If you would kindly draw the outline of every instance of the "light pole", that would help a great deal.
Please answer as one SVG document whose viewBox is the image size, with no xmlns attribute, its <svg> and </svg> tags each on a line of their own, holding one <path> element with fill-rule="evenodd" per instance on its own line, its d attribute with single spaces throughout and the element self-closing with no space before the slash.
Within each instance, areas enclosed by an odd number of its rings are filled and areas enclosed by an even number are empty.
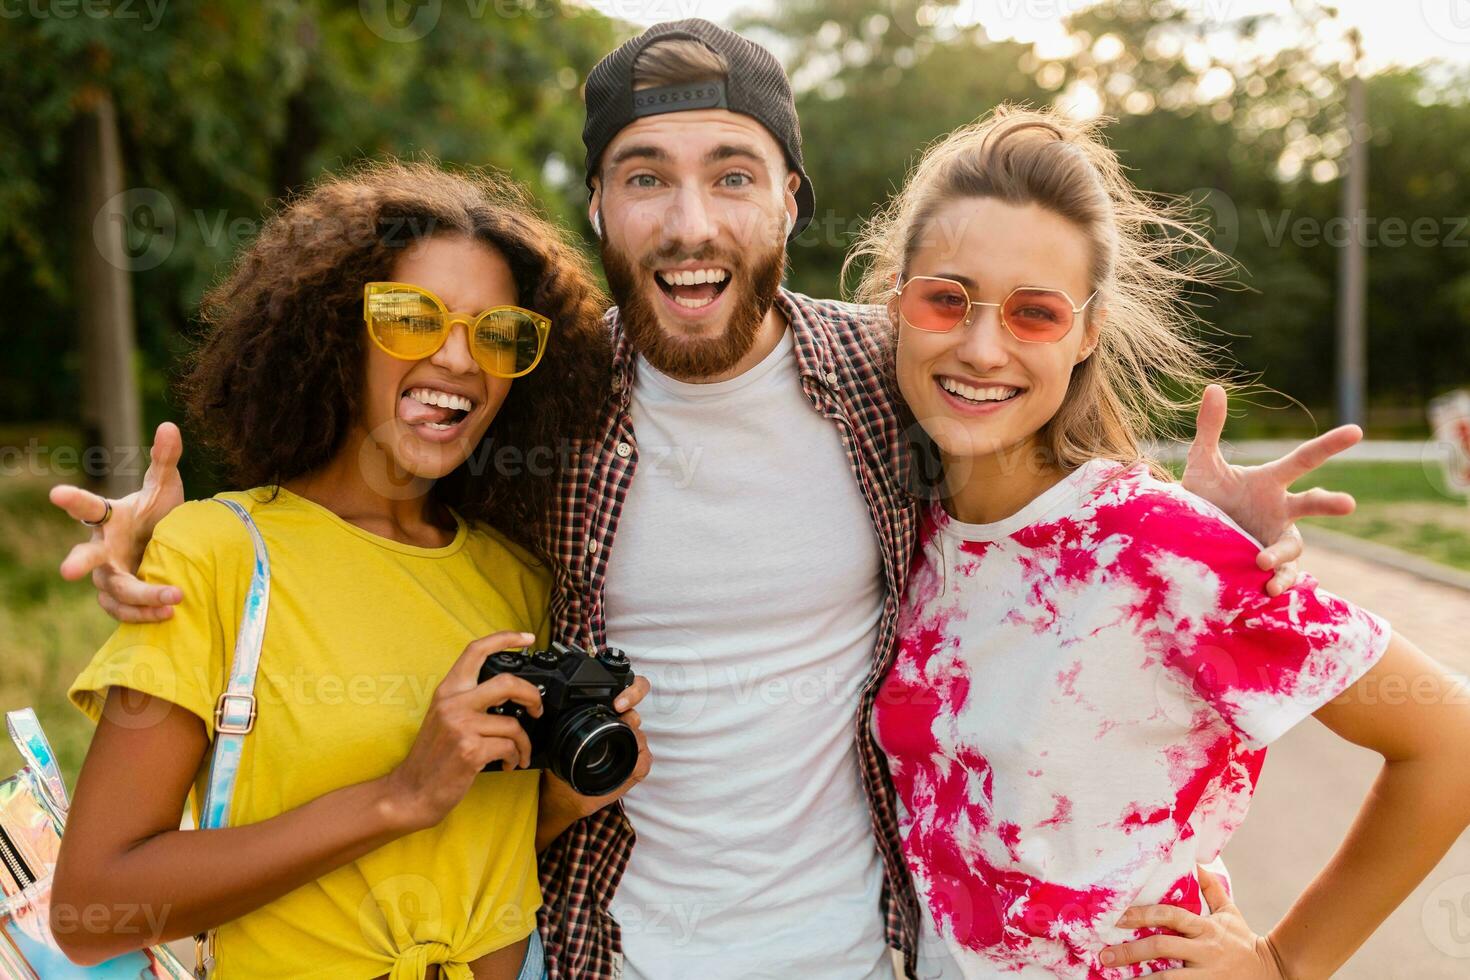
<svg viewBox="0 0 1470 980">
<path fill-rule="evenodd" d="M 1346 87 L 1348 142 L 1345 175 L 1342 188 L 1342 209 L 1349 235 L 1340 253 L 1338 267 L 1337 378 L 1338 424 L 1363 423 L 1365 414 L 1366 362 L 1365 310 L 1366 276 L 1367 137 L 1366 102 L 1361 70 L 1362 53 L 1360 32 L 1355 27 L 1349 34 L 1353 49 L 1352 61 L 1348 69 Z"/>
</svg>

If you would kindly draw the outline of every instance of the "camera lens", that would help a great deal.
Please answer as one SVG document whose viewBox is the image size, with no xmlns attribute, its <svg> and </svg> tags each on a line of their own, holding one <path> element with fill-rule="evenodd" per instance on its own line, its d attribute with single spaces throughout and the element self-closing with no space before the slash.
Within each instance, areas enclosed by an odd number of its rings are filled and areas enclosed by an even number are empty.
<svg viewBox="0 0 1470 980">
<path fill-rule="evenodd" d="M 631 728 L 609 709 L 603 706 L 591 706 L 573 712 L 561 721 L 553 737 L 550 761 L 551 771 L 582 795 L 596 796 L 611 792 L 627 780 L 636 766 L 638 750 L 636 736 Z"/>
</svg>

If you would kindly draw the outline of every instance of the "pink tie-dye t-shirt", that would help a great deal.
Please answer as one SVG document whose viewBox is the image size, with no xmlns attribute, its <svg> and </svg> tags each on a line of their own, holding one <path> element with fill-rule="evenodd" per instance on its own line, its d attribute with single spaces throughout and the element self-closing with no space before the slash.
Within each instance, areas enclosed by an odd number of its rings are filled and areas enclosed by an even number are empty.
<svg viewBox="0 0 1470 980">
<path fill-rule="evenodd" d="M 1138 467 L 1094 459 L 1007 520 L 987 525 L 961 525 L 936 505 L 926 515 L 900 622 L 900 650 L 879 694 L 874 725 L 901 801 L 901 832 L 910 869 L 948 962 L 944 976 L 1110 978 L 1154 972 L 1146 967 L 1104 970 L 1096 959 L 1101 947 L 1139 935 L 1113 926 L 1130 905 L 1166 902 L 1197 912 L 1204 910 L 1194 866 L 1213 862 L 1244 817 L 1269 743 L 1346 689 L 1380 657 L 1390 637 L 1386 622 L 1322 590 L 1308 577 L 1273 599 L 1254 560 L 1259 546 L 1212 505 Z"/>
</svg>

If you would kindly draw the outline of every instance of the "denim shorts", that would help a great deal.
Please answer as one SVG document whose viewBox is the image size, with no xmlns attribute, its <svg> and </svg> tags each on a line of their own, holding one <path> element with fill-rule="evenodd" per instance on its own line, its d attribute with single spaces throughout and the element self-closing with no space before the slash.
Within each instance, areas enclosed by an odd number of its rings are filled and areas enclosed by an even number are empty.
<svg viewBox="0 0 1470 980">
<path fill-rule="evenodd" d="M 543 942 L 537 929 L 530 934 L 525 958 L 517 976 L 517 980 L 545 980 L 547 975 Z"/>
</svg>

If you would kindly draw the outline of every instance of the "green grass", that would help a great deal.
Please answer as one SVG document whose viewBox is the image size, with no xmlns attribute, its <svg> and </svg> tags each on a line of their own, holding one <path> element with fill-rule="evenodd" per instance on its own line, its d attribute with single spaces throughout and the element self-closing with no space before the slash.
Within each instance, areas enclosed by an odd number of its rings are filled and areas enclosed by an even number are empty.
<svg viewBox="0 0 1470 980">
<path fill-rule="evenodd" d="M 1335 463 L 1326 465 L 1293 489 L 1302 490 L 1314 485 L 1352 493 L 1359 503 L 1355 513 L 1346 517 L 1311 519 L 1307 522 L 1383 544 L 1450 566 L 1470 571 L 1470 503 L 1448 491 L 1436 464 L 1400 463 Z"/>
<path fill-rule="evenodd" d="M 1360 505 L 1358 511 L 1349 517 L 1337 519 L 1310 519 L 1307 523 L 1319 525 L 1393 547 L 1442 564 L 1470 571 L 1470 509 L 1463 504 L 1430 510 L 1418 509 L 1411 511 L 1399 506 L 1368 503 Z"/>
<path fill-rule="evenodd" d="M 1361 504 L 1418 501 L 1464 507 L 1464 500 L 1451 495 L 1446 487 L 1437 465 L 1432 462 L 1423 464 L 1391 462 L 1383 463 L 1334 462 L 1326 464 L 1292 488 L 1298 490 L 1318 486 L 1353 494 Z"/>
<path fill-rule="evenodd" d="M 91 582 L 66 583 L 56 569 L 71 545 L 86 538 L 82 528 L 48 503 L 49 480 L 24 475 L 0 477 L 0 712 L 33 705 L 53 744 L 69 782 L 73 780 L 90 739 L 91 723 L 65 700 L 68 685 L 110 633 L 113 624 L 96 604 Z M 7 737 L 0 748 L 0 777 L 10 774 L 21 762 Z"/>
</svg>

